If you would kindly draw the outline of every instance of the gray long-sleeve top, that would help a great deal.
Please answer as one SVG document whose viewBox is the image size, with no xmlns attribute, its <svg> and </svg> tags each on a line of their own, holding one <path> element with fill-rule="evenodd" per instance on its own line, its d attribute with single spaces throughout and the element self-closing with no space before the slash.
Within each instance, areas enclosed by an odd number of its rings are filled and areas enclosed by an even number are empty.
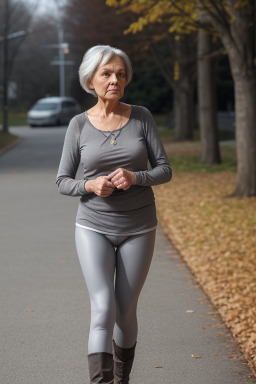
<svg viewBox="0 0 256 384">
<path fill-rule="evenodd" d="M 157 222 L 155 208 L 154 196 L 151 186 L 168 182 L 172 176 L 172 171 L 170 166 L 154 120 L 151 114 L 145 107 L 133 106 L 129 121 L 121 128 L 113 132 L 116 139 L 116 145 L 110 145 L 110 139 L 114 136 L 108 132 L 99 130 L 92 125 L 86 112 L 76 116 L 71 120 L 67 130 L 61 159 L 56 181 L 60 193 L 72 196 L 81 196 L 76 219 L 77 224 L 105 233 L 130 234 L 148 230 L 156 226 Z M 137 179 L 136 184 L 132 186 L 126 191 L 115 189 L 111 196 L 105 197 L 100 197 L 93 193 L 89 193 L 84 189 L 85 180 L 94 179 L 99 176 L 107 175 L 118 168 L 124 168 L 135 173 Z M 82 164 L 84 175 L 84 180 L 75 180 L 76 174 L 80 163 Z M 152 169 L 147 169 L 149 161 Z"/>
</svg>

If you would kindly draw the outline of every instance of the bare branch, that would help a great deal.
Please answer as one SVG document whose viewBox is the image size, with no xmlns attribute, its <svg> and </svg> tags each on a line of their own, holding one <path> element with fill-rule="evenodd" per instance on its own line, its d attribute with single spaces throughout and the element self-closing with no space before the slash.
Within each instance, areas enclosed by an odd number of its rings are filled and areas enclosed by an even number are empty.
<svg viewBox="0 0 256 384">
<path fill-rule="evenodd" d="M 174 81 L 171 72 L 171 71 L 172 70 L 168 71 L 160 57 L 157 53 L 155 48 L 152 44 L 149 49 L 156 63 L 162 74 L 166 80 L 169 85 L 173 88 L 174 86 Z"/>
</svg>

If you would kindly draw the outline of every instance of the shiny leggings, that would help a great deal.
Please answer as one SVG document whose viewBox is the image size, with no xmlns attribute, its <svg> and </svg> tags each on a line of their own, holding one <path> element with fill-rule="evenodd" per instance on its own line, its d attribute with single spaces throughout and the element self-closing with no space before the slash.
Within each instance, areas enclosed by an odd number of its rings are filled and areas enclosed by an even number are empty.
<svg viewBox="0 0 256 384">
<path fill-rule="evenodd" d="M 78 227 L 76 227 L 76 246 L 79 259 L 89 293 L 91 305 L 91 320 L 88 347 L 88 353 L 105 352 L 111 353 L 112 349 L 112 337 L 120 347 L 128 348 L 134 345 L 137 339 L 137 332 L 138 332 L 136 311 L 139 296 L 149 270 L 153 254 L 155 239 L 155 230 L 142 234 L 130 236 L 111 236 L 98 233 L 94 231 Z"/>
</svg>

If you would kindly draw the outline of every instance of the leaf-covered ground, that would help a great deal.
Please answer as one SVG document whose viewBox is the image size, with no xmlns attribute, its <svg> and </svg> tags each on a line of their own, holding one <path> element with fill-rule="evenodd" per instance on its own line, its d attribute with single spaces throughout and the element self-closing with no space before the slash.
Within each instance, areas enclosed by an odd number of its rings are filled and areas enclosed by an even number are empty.
<svg viewBox="0 0 256 384">
<path fill-rule="evenodd" d="M 230 171 L 208 172 L 175 172 L 171 183 L 154 187 L 157 205 L 158 218 L 168 236 L 177 248 L 197 279 L 208 295 L 237 340 L 252 370 L 256 375 L 256 198 L 239 198 L 229 197 L 234 190 L 236 178 L 236 174 Z"/>
</svg>

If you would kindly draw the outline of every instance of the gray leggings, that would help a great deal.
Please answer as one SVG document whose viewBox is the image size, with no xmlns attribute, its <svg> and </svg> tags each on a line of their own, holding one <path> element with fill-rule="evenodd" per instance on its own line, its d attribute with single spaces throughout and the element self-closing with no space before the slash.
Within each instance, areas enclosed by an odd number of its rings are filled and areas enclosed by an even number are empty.
<svg viewBox="0 0 256 384">
<path fill-rule="evenodd" d="M 91 320 L 88 347 L 88 353 L 103 352 L 112 353 L 112 337 L 120 347 L 128 348 L 134 345 L 137 339 L 137 334 L 138 330 L 136 313 L 138 298 L 146 278 L 151 262 L 153 254 L 155 239 L 155 230 L 142 234 L 131 236 L 111 236 L 98 233 L 84 228 L 76 227 L 76 246 L 79 259 L 89 293 L 91 305 Z"/>
</svg>

